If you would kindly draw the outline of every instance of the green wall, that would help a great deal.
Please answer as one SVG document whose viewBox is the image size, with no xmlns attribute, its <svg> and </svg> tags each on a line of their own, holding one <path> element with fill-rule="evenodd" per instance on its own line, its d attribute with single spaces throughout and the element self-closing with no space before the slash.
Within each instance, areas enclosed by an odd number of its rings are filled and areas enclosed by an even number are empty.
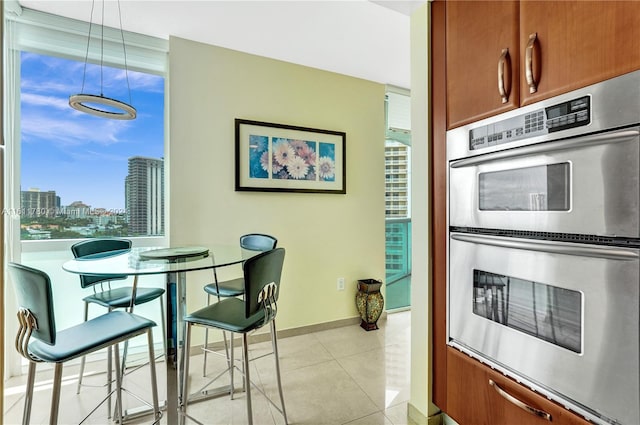
<svg viewBox="0 0 640 425">
<path fill-rule="evenodd" d="M 170 109 L 168 167 L 171 245 L 196 244 L 237 243 L 240 234 L 255 232 L 273 234 L 287 251 L 281 293 L 278 328 L 287 329 L 357 317 L 354 299 L 357 279 L 371 278 L 385 279 L 384 192 L 384 85 L 360 79 L 172 37 L 170 41 Z M 347 195 L 331 194 L 234 192 L 234 118 L 245 119 L 346 132 Z M 196 308 L 205 303 L 205 297 L 200 285 L 210 279 L 210 272 L 189 276 L 188 309 Z M 346 288 L 343 292 L 336 289 L 337 277 L 345 277 Z M 237 274 L 239 270 L 228 270 L 227 275 Z"/>
</svg>

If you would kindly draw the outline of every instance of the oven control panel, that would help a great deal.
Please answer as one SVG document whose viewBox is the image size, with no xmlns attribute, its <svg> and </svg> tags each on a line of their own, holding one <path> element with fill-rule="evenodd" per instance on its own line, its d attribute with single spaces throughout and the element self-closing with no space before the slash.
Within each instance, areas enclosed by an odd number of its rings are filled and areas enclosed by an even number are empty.
<svg viewBox="0 0 640 425">
<path fill-rule="evenodd" d="M 591 107 L 590 96 L 585 96 L 533 111 L 469 130 L 469 150 L 477 150 L 501 144 L 548 134 L 566 129 L 588 125 L 591 121 Z"/>
</svg>

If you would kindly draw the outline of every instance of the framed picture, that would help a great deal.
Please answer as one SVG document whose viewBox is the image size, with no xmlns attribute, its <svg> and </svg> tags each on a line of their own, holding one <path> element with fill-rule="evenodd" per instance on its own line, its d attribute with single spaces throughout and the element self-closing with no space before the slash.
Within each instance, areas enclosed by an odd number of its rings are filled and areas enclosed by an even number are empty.
<svg viewBox="0 0 640 425">
<path fill-rule="evenodd" d="M 345 143 L 346 133 L 342 132 L 236 119 L 235 124 L 235 136 L 236 140 L 235 153 L 235 191 L 241 191 L 326 193 L 346 194 Z"/>
</svg>

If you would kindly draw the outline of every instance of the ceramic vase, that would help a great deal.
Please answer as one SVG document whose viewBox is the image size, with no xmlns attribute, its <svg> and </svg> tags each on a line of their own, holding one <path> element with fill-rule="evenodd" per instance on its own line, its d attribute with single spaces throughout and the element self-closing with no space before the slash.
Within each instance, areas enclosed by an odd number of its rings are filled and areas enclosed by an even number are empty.
<svg viewBox="0 0 640 425">
<path fill-rule="evenodd" d="M 384 298 L 380 291 L 382 283 L 381 281 L 373 279 L 365 279 L 361 280 L 358 280 L 358 290 L 356 294 L 356 306 L 362 320 L 360 326 L 367 331 L 375 330 L 378 329 L 377 322 L 383 311 L 384 305 Z"/>
</svg>

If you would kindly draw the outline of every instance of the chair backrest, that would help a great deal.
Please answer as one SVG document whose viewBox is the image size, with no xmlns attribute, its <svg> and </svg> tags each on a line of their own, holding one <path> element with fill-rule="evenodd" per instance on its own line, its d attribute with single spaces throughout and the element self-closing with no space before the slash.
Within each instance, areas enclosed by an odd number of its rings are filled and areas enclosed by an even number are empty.
<svg viewBox="0 0 640 425">
<path fill-rule="evenodd" d="M 71 250 L 75 258 L 80 258 L 90 255 L 94 258 L 98 256 L 104 257 L 121 253 L 124 250 L 131 249 L 132 243 L 129 239 L 107 238 L 97 238 L 82 241 L 72 245 Z M 112 277 L 80 275 L 80 281 L 82 289 L 104 281 L 126 279 L 127 275 Z"/>
<path fill-rule="evenodd" d="M 277 239 L 274 237 L 269 235 L 263 234 L 251 233 L 253 234 L 246 234 L 240 237 L 240 246 L 244 249 L 255 251 L 266 251 L 271 250 L 276 248 L 277 243 Z"/>
<path fill-rule="evenodd" d="M 55 344 L 56 340 L 56 331 L 51 284 L 49 276 L 45 273 L 39 270 L 15 263 L 9 263 L 8 268 L 9 275 L 14 287 L 19 309 L 24 309 L 29 310 L 36 320 L 37 326 L 31 336 L 51 345 Z"/>
<path fill-rule="evenodd" d="M 245 316 L 249 317 L 259 312 L 263 305 L 259 298 L 264 288 L 268 286 L 274 286 L 272 293 L 272 301 L 276 302 L 279 296 L 279 289 L 285 254 L 285 248 L 277 248 L 257 255 L 245 261 L 243 265 L 245 288 Z"/>
</svg>

